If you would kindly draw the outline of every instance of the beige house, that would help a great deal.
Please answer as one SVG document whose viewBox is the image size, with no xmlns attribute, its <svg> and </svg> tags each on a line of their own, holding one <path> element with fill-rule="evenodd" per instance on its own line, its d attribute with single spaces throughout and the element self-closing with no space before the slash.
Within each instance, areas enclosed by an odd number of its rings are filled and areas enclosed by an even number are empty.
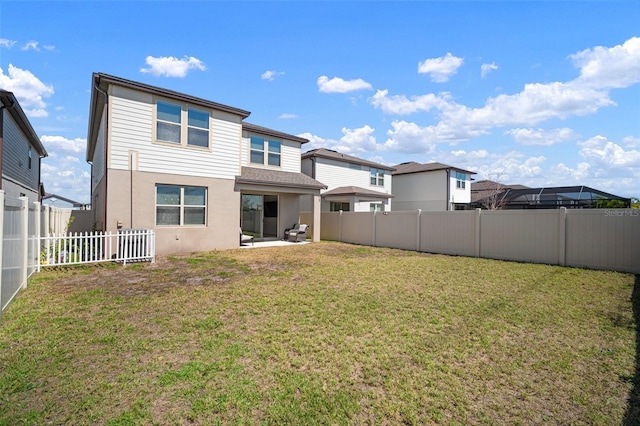
<svg viewBox="0 0 640 426">
<path fill-rule="evenodd" d="M 310 196 L 312 200 L 312 213 L 315 223 L 320 223 L 320 190 L 326 188 L 323 184 L 301 173 L 301 146 L 307 139 L 244 122 L 250 112 L 169 90 L 100 73 L 93 73 L 92 90 L 87 146 L 87 160 L 91 165 L 91 197 L 95 229 L 109 231 L 131 228 L 155 229 L 156 235 L 156 251 L 158 255 L 239 247 L 239 230 L 254 236 L 256 240 L 281 238 L 285 229 L 300 219 L 300 196 Z M 320 230 L 318 225 L 311 235 L 312 241 L 320 240 Z"/>
<path fill-rule="evenodd" d="M 407 162 L 394 166 L 392 192 L 394 196 L 393 211 L 399 211 L 420 209 L 426 211 L 445 211 L 465 209 L 471 201 L 471 179 L 475 172 L 436 162 L 423 164 L 415 162 Z"/>
<path fill-rule="evenodd" d="M 302 153 L 302 172 L 315 179 L 319 180 L 327 185 L 327 190 L 322 192 L 321 211 L 391 211 L 391 204 L 392 172 L 394 168 L 378 163 L 366 160 L 332 150 L 321 148 Z M 303 212 L 310 209 L 310 202 L 307 198 L 302 207 Z"/>
</svg>

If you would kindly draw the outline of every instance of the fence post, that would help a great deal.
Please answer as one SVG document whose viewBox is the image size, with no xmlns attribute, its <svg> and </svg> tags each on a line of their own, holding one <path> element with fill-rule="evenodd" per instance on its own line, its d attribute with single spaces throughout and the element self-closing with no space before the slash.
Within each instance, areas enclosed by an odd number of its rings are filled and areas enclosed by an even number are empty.
<svg viewBox="0 0 640 426">
<path fill-rule="evenodd" d="M 36 265 L 36 271 L 40 273 L 40 257 L 41 239 L 41 218 L 42 214 L 41 207 L 42 207 L 40 202 L 35 202 L 35 213 L 36 211 L 34 222 L 35 222 L 34 239 L 32 243 L 34 248 L 34 253 Z"/>
<path fill-rule="evenodd" d="M 3 243 L 4 237 L 3 233 L 4 229 L 4 220 L 5 198 L 5 194 L 3 190 L 0 190 L 0 270 L 3 268 Z M 1 270 L 0 273 L 0 319 L 1 321 L 3 309 L 2 302 L 2 275 Z"/>
<path fill-rule="evenodd" d="M 419 252 L 421 251 L 421 209 L 418 209 L 417 212 L 417 228 L 416 226 L 417 231 L 416 246 L 416 251 Z"/>
<path fill-rule="evenodd" d="M 342 239 L 342 218 L 343 212 L 341 209 L 339 212 L 339 226 L 338 238 L 339 242 L 343 242 Z"/>
<path fill-rule="evenodd" d="M 561 267 L 566 265 L 566 220 L 567 208 L 562 206 L 559 210 L 559 223 L 558 234 L 559 242 L 558 252 L 559 256 L 558 263 Z"/>
<path fill-rule="evenodd" d="M 475 220 L 475 257 L 480 257 L 480 250 L 481 246 L 480 242 L 481 234 L 480 230 L 481 224 L 481 209 L 477 208 L 479 209 L 476 209 Z"/>
<path fill-rule="evenodd" d="M 22 227 L 21 232 L 21 236 L 23 244 L 22 263 L 21 273 L 22 279 L 22 285 L 23 289 L 27 289 L 28 265 L 28 224 L 29 220 L 28 216 L 29 212 L 28 207 L 28 197 L 19 197 L 21 204 Z"/>
</svg>

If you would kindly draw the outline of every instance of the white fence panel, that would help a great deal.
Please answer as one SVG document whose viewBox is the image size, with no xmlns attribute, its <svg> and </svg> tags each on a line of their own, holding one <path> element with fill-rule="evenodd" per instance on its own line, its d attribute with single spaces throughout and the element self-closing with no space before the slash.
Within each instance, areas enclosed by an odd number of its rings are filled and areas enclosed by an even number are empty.
<svg viewBox="0 0 640 426">
<path fill-rule="evenodd" d="M 2 200 L 1 207 L 4 211 L 2 227 L 2 272 L 0 280 L 0 311 L 4 310 L 13 299 L 20 289 L 26 286 L 27 270 L 27 266 L 25 263 L 25 254 L 27 247 L 27 240 L 24 236 L 26 227 L 28 225 L 26 212 L 27 204 L 26 198 L 22 199 L 4 198 L 4 192 L 0 191 L 1 193 L 0 200 Z"/>
<path fill-rule="evenodd" d="M 115 261 L 124 263 L 138 261 L 155 261 L 155 232 L 151 230 L 121 230 L 116 233 L 109 232 L 105 233 L 99 232 L 50 235 L 39 238 L 39 244 L 42 248 L 43 259 L 40 266 L 56 266 Z"/>
</svg>

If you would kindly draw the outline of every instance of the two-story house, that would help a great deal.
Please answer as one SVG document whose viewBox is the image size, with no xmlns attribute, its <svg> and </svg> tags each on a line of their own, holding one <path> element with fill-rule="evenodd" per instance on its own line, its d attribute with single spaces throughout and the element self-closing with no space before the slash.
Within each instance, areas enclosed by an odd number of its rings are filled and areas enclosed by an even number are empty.
<svg viewBox="0 0 640 426">
<path fill-rule="evenodd" d="M 250 112 L 181 93 L 101 73 L 93 73 L 86 159 L 91 165 L 91 197 L 95 229 L 113 231 L 122 228 L 155 229 L 157 255 L 239 247 L 239 229 L 260 238 L 276 238 L 283 234 L 285 228 L 300 220 L 300 196 L 311 196 L 314 221 L 320 224 L 320 190 L 326 186 L 301 172 L 301 146 L 307 139 L 243 122 Z M 318 225 L 311 235 L 313 240 L 319 240 L 320 230 Z"/>
<path fill-rule="evenodd" d="M 445 211 L 464 209 L 471 201 L 471 176 L 477 173 L 437 162 L 424 164 L 413 162 L 407 162 L 394 166 L 393 174 L 393 188 L 392 192 L 394 196 L 393 210 L 398 211 L 408 210 Z"/>
<path fill-rule="evenodd" d="M 395 169 L 385 165 L 344 154 L 331 150 L 322 148 L 312 150 L 302 154 L 302 172 L 309 176 L 326 184 L 328 188 L 322 192 L 321 211 L 391 211 L 391 187 L 391 172 Z M 305 212 L 309 207 L 309 201 L 301 209 Z"/>
<path fill-rule="evenodd" d="M 8 197 L 15 198 L 24 196 L 28 198 L 30 202 L 39 201 L 42 195 L 41 176 L 41 158 L 47 157 L 47 152 L 38 137 L 13 93 L 0 89 L 0 174 L 2 178 L 0 182 L 0 187 Z"/>
</svg>

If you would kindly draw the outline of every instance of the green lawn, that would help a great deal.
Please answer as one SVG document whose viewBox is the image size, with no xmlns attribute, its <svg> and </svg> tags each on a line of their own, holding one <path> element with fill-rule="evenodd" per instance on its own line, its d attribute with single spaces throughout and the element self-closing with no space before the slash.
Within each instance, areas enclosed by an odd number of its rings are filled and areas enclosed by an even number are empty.
<svg viewBox="0 0 640 426">
<path fill-rule="evenodd" d="M 631 296 L 637 279 L 629 274 L 436 255 L 325 242 L 301 246 L 221 251 L 163 258 L 152 264 L 94 266 L 45 271 L 32 277 L 27 290 L 21 293 L 5 313 L 0 324 L 0 424 L 95 424 L 118 425 L 141 424 L 618 424 L 632 424 L 639 405 L 627 401 L 639 391 L 636 370 L 636 324 Z"/>
</svg>

